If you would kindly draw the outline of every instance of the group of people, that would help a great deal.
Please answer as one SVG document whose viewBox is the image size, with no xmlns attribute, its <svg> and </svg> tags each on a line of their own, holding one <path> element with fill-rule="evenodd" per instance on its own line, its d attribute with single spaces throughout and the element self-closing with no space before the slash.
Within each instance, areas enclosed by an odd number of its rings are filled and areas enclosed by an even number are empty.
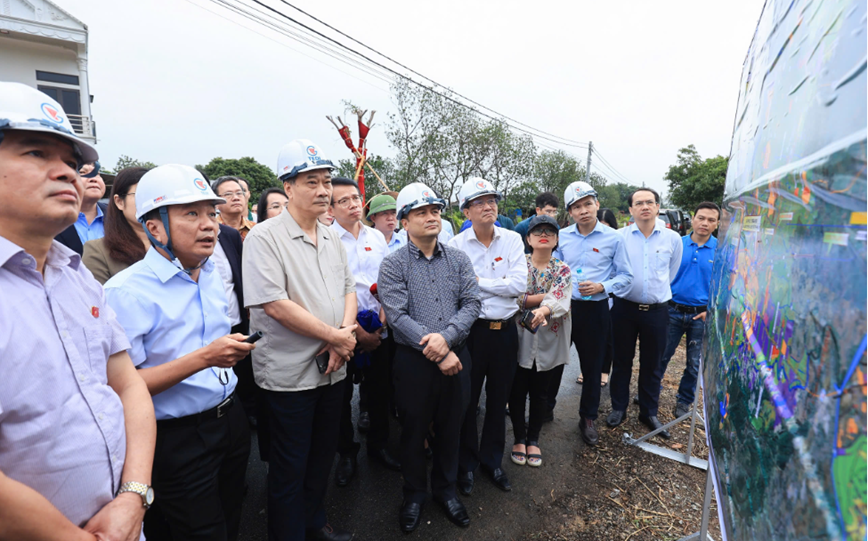
<svg viewBox="0 0 868 541">
<path fill-rule="evenodd" d="M 576 181 L 564 191 L 564 208 L 574 224 L 560 228 L 558 196 L 547 192 L 536 197 L 536 215 L 513 226 L 497 211 L 502 195 L 484 178 L 470 178 L 458 191 L 458 205 L 467 220 L 457 236 L 441 214 L 448 203 L 421 182 L 365 200 L 354 180 L 333 176 L 334 165 L 314 142 L 300 139 L 283 146 L 278 157 L 278 176 L 284 187 L 262 192 L 254 221 L 248 212 L 250 188 L 241 176 L 210 180 L 192 167 L 173 164 L 119 171 L 106 206 L 96 149 L 75 135 L 61 106 L 32 87 L 0 82 L 0 319 L 0 530 L 0 539 L 237 539 L 253 425 L 268 469 L 268 538 L 350 540 L 354 535 L 329 524 L 323 503 L 336 454 L 335 484 L 345 487 L 354 477 L 360 448 L 350 412 L 355 383 L 360 387 L 359 431 L 366 434 L 367 459 L 403 474 L 403 501 L 397 518 L 403 532 L 416 530 L 430 496 L 456 525 L 467 527 L 471 519 L 458 495 L 471 496 L 479 472 L 504 492 L 512 489 L 504 464 L 507 408 L 515 437 L 509 460 L 519 466 L 542 466 L 542 424 L 551 418 L 571 345 L 576 347 L 583 374 L 579 434 L 588 445 L 598 445 L 597 420 L 606 359 L 612 364 L 610 427 L 625 421 L 633 359 L 639 338 L 639 420 L 655 431 L 661 378 L 684 332 L 688 332 L 688 362 L 679 390 L 675 416 L 686 413 L 693 402 L 720 208 L 705 202 L 696 210 L 693 233 L 682 238 L 658 221 L 659 195 L 648 187 L 635 191 L 628 201 L 635 223 L 622 230 L 604 223 L 594 187 Z M 399 452 L 388 449 L 392 414 L 400 427 Z M 483 386 L 486 399 L 480 432 L 478 415 Z"/>
</svg>

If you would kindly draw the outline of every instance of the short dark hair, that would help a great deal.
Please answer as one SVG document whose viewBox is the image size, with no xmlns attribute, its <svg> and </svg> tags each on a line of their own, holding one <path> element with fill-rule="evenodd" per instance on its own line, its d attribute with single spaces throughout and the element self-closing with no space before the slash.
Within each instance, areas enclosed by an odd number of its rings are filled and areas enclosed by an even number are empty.
<svg viewBox="0 0 868 541">
<path fill-rule="evenodd" d="M 547 206 L 551 206 L 558 209 L 559 201 L 556 195 L 551 192 L 546 191 L 541 193 L 536 197 L 535 202 L 535 207 L 541 209 Z"/>
<path fill-rule="evenodd" d="M 139 221 L 143 224 L 143 228 L 146 221 L 153 220 L 162 220 L 160 212 L 160 208 L 156 208 L 149 211 L 141 217 Z"/>
<path fill-rule="evenodd" d="M 654 195 L 656 204 L 660 204 L 660 195 L 653 188 L 643 187 L 638 189 L 631 193 L 628 197 L 628 207 L 632 207 L 633 196 L 640 191 L 646 191 L 651 193 Z"/>
<path fill-rule="evenodd" d="M 271 187 L 262 192 L 258 201 L 257 214 L 257 223 L 261 223 L 267 219 L 267 204 L 268 196 L 275 193 L 280 194 L 286 197 L 286 192 L 281 188 Z"/>
<path fill-rule="evenodd" d="M 240 182 L 244 180 L 239 177 L 233 176 L 221 176 L 213 182 L 211 187 L 215 194 L 219 196 L 218 191 L 219 187 L 223 184 L 230 181 L 238 183 L 240 187 Z M 245 190 L 245 191 L 249 191 L 249 185 L 247 185 L 241 188 Z"/>
<path fill-rule="evenodd" d="M 605 223 L 613 229 L 618 229 L 618 223 L 613 211 L 607 208 L 603 208 L 598 210 L 597 215 L 597 219 Z"/>
<path fill-rule="evenodd" d="M 718 215 L 718 221 L 721 215 L 721 210 L 719 206 L 713 202 L 706 201 L 699 204 L 694 212 L 694 217 L 698 212 L 698 211 L 702 209 L 706 209 L 715 210 Z"/>
<path fill-rule="evenodd" d="M 359 195 L 361 195 L 359 186 L 357 182 L 345 177 L 335 177 L 331 179 L 332 186 L 350 186 L 354 187 Z M 332 205 L 335 203 L 333 195 L 332 198 L 331 203 Z"/>
</svg>

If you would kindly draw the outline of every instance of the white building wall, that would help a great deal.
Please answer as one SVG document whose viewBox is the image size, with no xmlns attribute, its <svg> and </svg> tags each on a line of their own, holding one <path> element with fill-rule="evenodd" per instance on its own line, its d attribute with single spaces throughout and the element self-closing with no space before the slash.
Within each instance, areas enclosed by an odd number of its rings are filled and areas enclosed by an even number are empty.
<svg viewBox="0 0 868 541">
<path fill-rule="evenodd" d="M 20 82 L 33 87 L 37 87 L 36 70 L 79 76 L 81 81 L 81 75 L 79 71 L 77 52 L 66 47 L 56 46 L 13 38 L 0 33 L 0 80 Z M 65 86 L 52 83 L 39 83 L 54 86 Z M 84 114 L 89 114 L 89 109 Z"/>
</svg>

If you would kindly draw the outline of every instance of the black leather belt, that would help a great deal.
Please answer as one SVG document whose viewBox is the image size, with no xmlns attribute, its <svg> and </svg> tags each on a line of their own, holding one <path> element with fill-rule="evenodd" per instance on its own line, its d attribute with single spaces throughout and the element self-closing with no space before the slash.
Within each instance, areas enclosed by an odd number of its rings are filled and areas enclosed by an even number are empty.
<svg viewBox="0 0 868 541">
<path fill-rule="evenodd" d="M 643 304 L 637 303 L 618 297 L 616 299 L 627 304 L 637 308 L 640 311 L 649 311 L 653 309 L 668 307 L 668 303 Z"/>
<path fill-rule="evenodd" d="M 707 306 L 692 306 L 684 305 L 677 303 L 673 301 L 669 301 L 669 306 L 673 307 L 678 311 L 687 314 L 698 314 L 707 311 Z"/>
<path fill-rule="evenodd" d="M 218 419 L 226 415 L 235 403 L 234 393 L 219 404 L 211 409 L 195 414 L 182 417 L 163 420 L 158 420 L 156 425 L 166 427 L 188 425 L 197 425 L 209 420 Z"/>
<path fill-rule="evenodd" d="M 474 326 L 478 326 L 492 330 L 502 330 L 506 328 L 508 324 L 514 320 L 512 318 L 500 320 L 490 320 L 479 318 L 474 322 Z"/>
</svg>

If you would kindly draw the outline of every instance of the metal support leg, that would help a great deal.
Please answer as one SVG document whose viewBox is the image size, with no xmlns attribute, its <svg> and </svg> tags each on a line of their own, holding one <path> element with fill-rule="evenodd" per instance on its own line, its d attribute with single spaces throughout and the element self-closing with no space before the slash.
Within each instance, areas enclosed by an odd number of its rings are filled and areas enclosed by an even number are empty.
<svg viewBox="0 0 868 541">
<path fill-rule="evenodd" d="M 708 470 L 704 501 L 703 505 L 700 532 L 693 533 L 677 541 L 714 541 L 708 534 L 708 530 L 710 515 L 710 508 L 711 498 L 713 490 L 712 472 L 710 468 Z"/>
</svg>

